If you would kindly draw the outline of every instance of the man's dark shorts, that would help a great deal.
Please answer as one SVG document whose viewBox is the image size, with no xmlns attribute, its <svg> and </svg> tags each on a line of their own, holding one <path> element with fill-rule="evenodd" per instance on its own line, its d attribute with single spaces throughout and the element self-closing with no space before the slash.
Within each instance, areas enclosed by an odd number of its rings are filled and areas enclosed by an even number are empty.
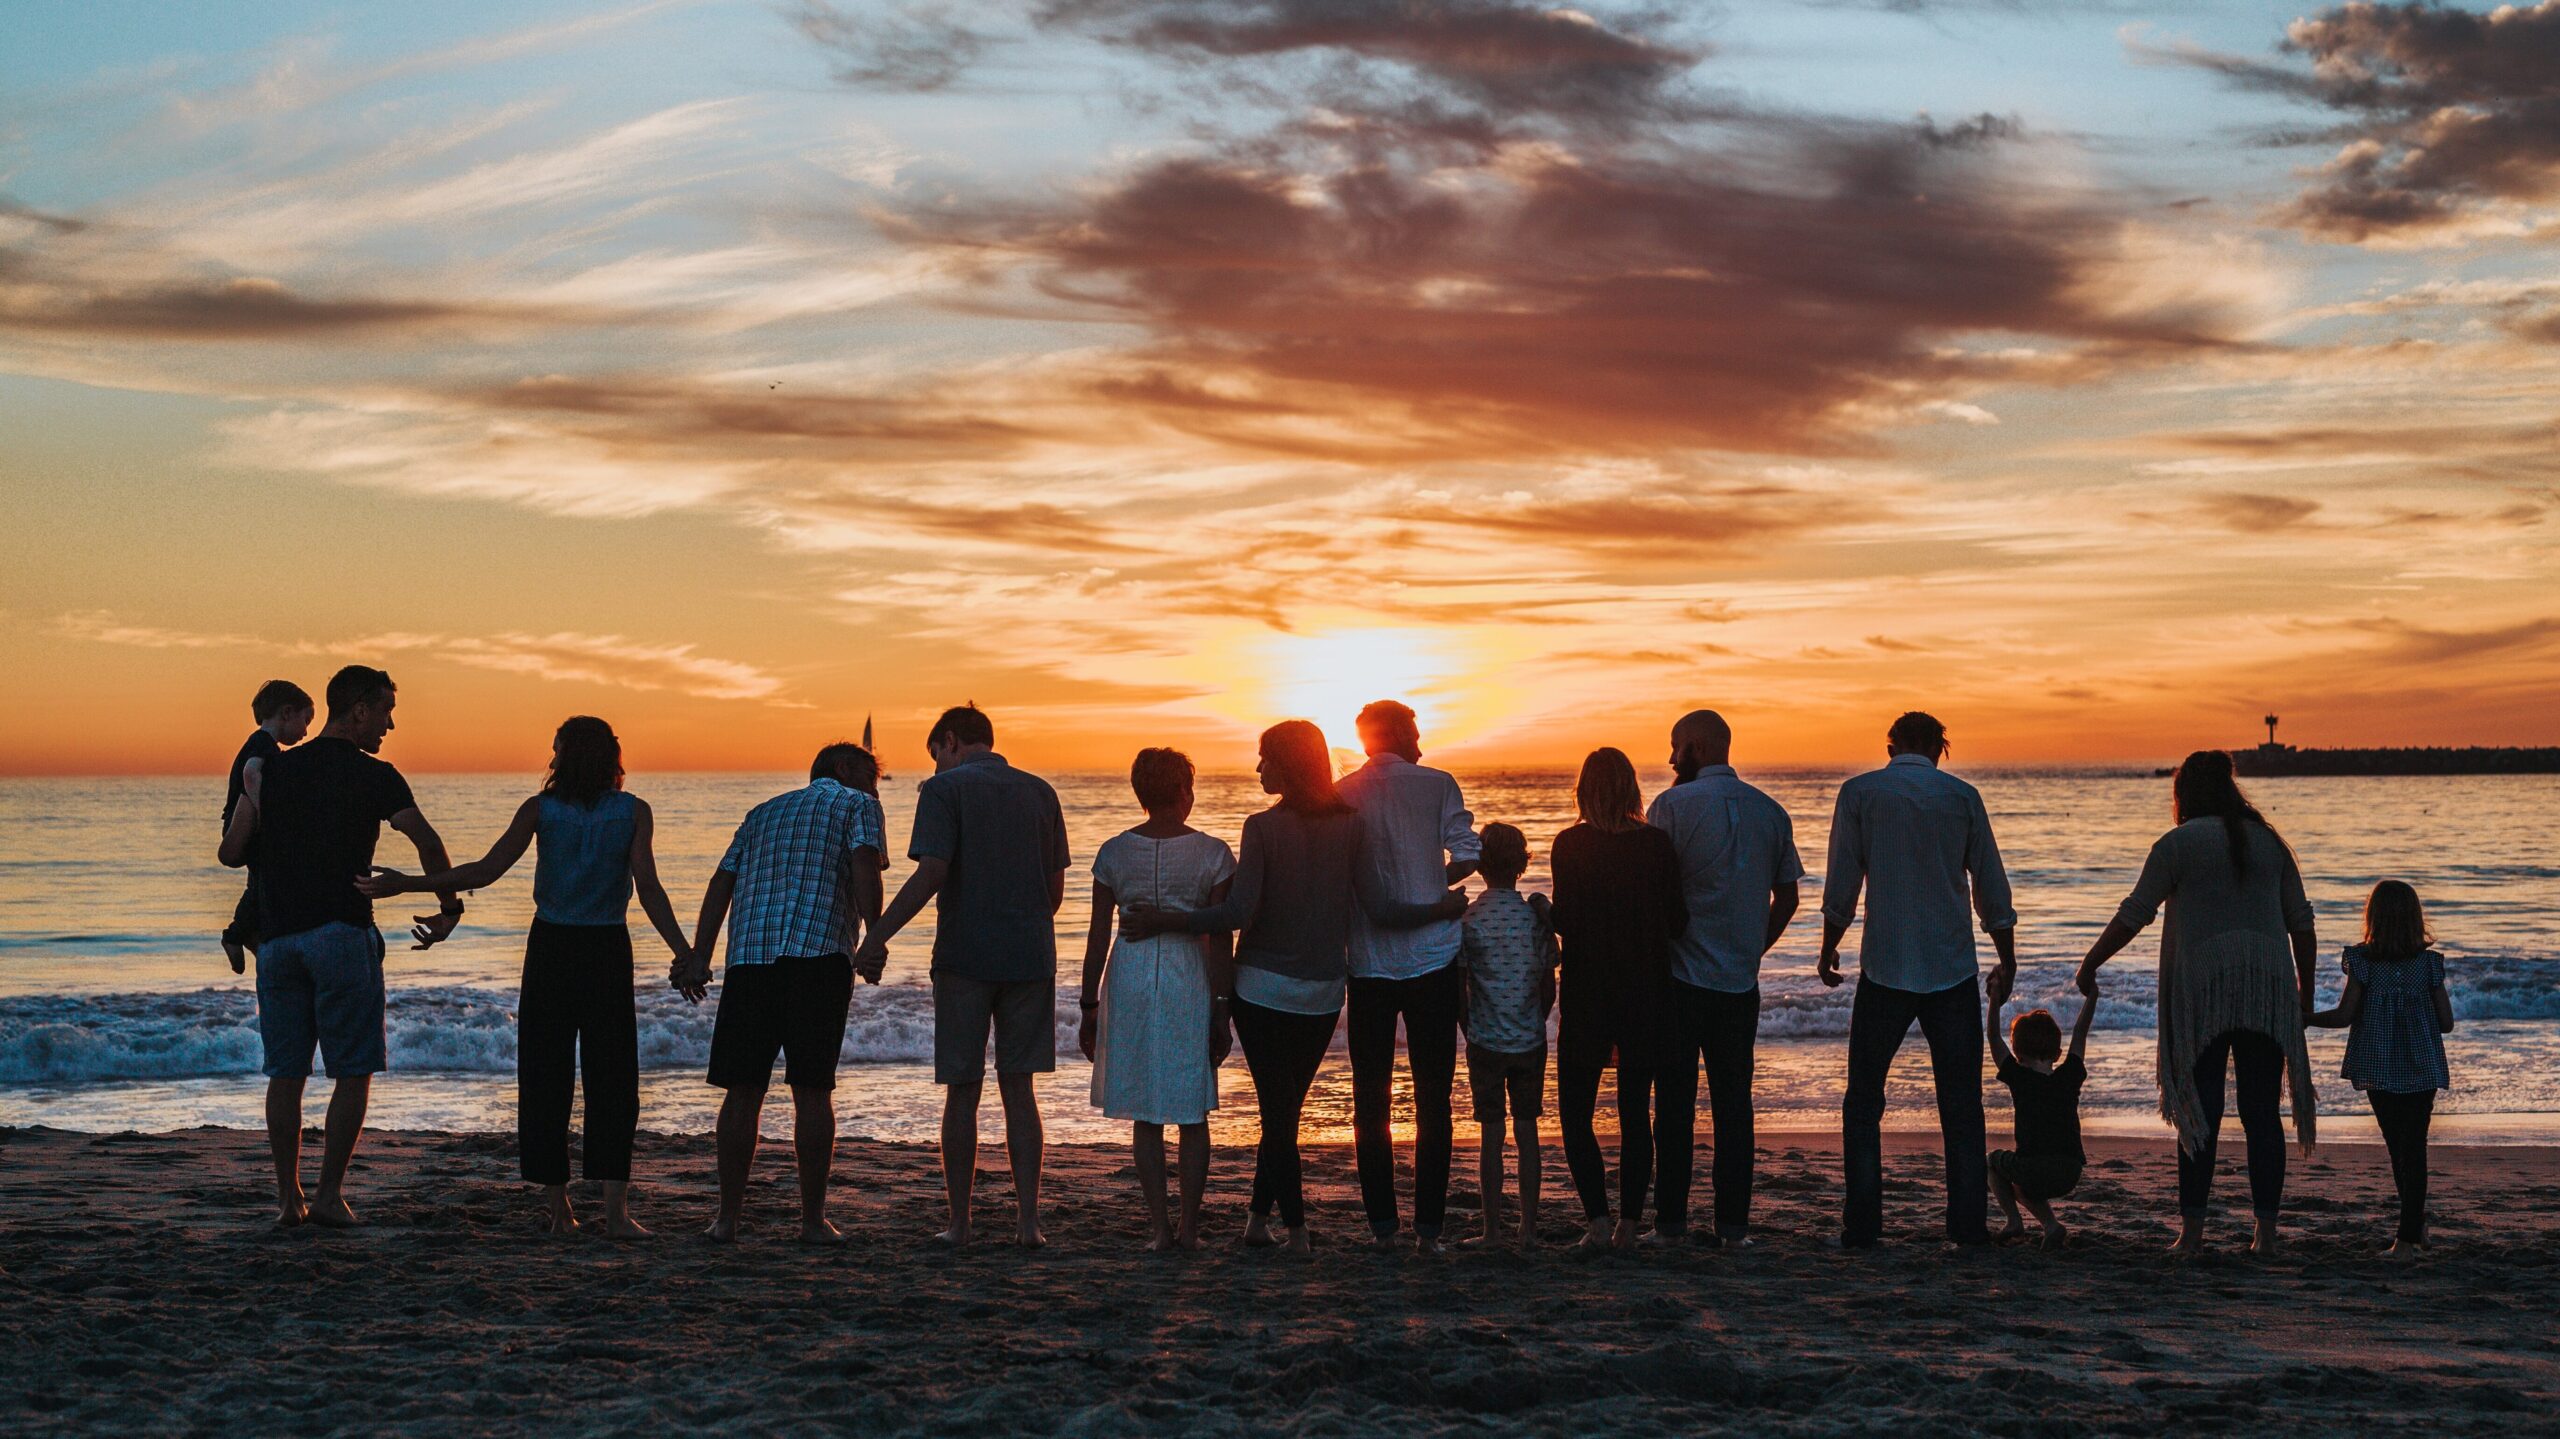
<svg viewBox="0 0 2560 1439">
<path fill-rule="evenodd" d="M 1989 1169 L 2011 1181 L 2025 1197 L 2041 1202 L 2065 1197 L 2075 1188 L 2082 1171 L 2081 1163 L 2066 1157 L 2022 1155 L 2015 1151 L 2003 1149 L 1989 1152 L 1986 1163 Z"/>
<path fill-rule="evenodd" d="M 1522 1053 L 1495 1051 L 1470 1043 L 1466 1048 L 1466 1062 L 1475 1115 L 1479 1123 L 1501 1123 L 1507 1096 L 1510 1115 L 1533 1117 L 1542 1115 L 1547 1059 L 1546 1046 Z"/>
<path fill-rule="evenodd" d="M 308 1078 L 316 1043 L 330 1078 L 373 1075 L 387 1069 L 383 939 L 374 927 L 333 922 L 270 939 L 257 949 L 256 985 L 264 1073 L 269 1077 Z"/>
<path fill-rule="evenodd" d="M 777 1054 L 785 1059 L 785 1083 L 795 1088 L 834 1089 L 854 981 L 851 959 L 842 953 L 815 957 L 785 956 L 769 963 L 729 966 L 724 973 L 708 1068 L 708 1083 L 724 1089 L 764 1089 L 769 1087 Z"/>
<path fill-rule="evenodd" d="M 996 1070 L 1001 1075 L 1048 1073 L 1056 1066 L 1054 979 L 994 982 L 936 974 L 932 980 L 935 1010 L 935 1082 L 945 1085 L 982 1079 L 992 1030 Z"/>
</svg>

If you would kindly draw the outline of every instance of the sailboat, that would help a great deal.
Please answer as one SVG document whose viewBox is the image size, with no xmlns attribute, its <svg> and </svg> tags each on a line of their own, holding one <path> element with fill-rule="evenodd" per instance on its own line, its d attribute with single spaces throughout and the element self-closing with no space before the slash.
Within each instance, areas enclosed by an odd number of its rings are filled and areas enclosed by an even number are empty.
<svg viewBox="0 0 2560 1439">
<path fill-rule="evenodd" d="M 891 778 L 884 766 L 878 765 L 876 748 L 874 744 L 872 715 L 866 713 L 861 739 L 861 746 L 864 750 L 873 754 L 880 781 L 884 782 Z"/>
</svg>

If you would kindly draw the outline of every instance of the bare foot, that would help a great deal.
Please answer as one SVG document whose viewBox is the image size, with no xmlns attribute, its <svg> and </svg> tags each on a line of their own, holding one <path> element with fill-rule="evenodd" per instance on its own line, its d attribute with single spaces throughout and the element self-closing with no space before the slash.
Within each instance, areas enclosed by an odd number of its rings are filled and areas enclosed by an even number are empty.
<svg viewBox="0 0 2560 1439">
<path fill-rule="evenodd" d="M 1437 1236 L 1418 1236 L 1416 1240 L 1417 1253 L 1426 1256 L 1439 1256 L 1448 1253 L 1448 1246 Z"/>
<path fill-rule="evenodd" d="M 1285 1252 L 1293 1255 L 1304 1256 L 1311 1255 L 1312 1249 L 1311 1232 L 1302 1225 L 1294 1229 L 1288 1231 L 1284 1246 Z"/>
<path fill-rule="evenodd" d="M 1611 1241 L 1613 1247 L 1624 1250 L 1634 1248 L 1638 1241 L 1638 1221 L 1632 1216 L 1620 1218 Z"/>
<path fill-rule="evenodd" d="M 939 1246 L 955 1249 L 964 1248 L 970 1243 L 972 1236 L 971 1227 L 964 1225 L 956 1225 L 934 1235 L 931 1242 Z"/>
<path fill-rule="evenodd" d="M 1177 1249 L 1184 1252 L 1198 1252 L 1205 1246 L 1194 1224 L 1186 1224 L 1177 1230 L 1174 1242 Z"/>
<path fill-rule="evenodd" d="M 581 1225 L 573 1215 L 555 1211 L 546 1213 L 542 1222 L 542 1231 L 547 1235 L 558 1237 L 575 1236 L 581 1232 Z"/>
<path fill-rule="evenodd" d="M 341 1195 L 324 1194 L 315 1201 L 306 1214 L 308 1222 L 316 1226 L 334 1229 L 351 1229 L 364 1227 L 364 1222 L 356 1216 Z"/>
<path fill-rule="evenodd" d="M 2271 1257 L 2279 1247 L 2276 1227 L 2271 1223 L 2260 1221 L 2257 1225 L 2247 1252 L 2260 1258 Z"/>
<path fill-rule="evenodd" d="M 236 975 L 246 973 L 246 954 L 244 946 L 236 941 L 225 939 L 221 944 L 232 972 Z"/>
<path fill-rule="evenodd" d="M 1994 1235 L 1996 1241 L 2003 1244 L 2016 1243 L 2026 1238 L 2027 1231 L 2022 1221 L 2012 1220 Z"/>
<path fill-rule="evenodd" d="M 2058 1222 L 2043 1227 L 2040 1238 L 2040 1247 L 2049 1251 L 2057 1251 L 2065 1248 L 2068 1236 L 2068 1229 L 2062 1224 Z"/>
<path fill-rule="evenodd" d="M 732 1213 L 719 1213 L 703 1233 L 705 1237 L 715 1242 L 725 1243 L 734 1241 L 737 1237 L 739 1226 L 739 1215 Z"/>
<path fill-rule="evenodd" d="M 1381 1253 L 1391 1253 L 1399 1248 L 1399 1234 L 1393 1230 L 1382 1234 L 1373 1233 L 1373 1237 L 1366 1246 L 1372 1250 Z"/>
<path fill-rule="evenodd" d="M 297 1196 L 292 1200 L 281 1204 L 274 1225 L 278 1228 L 289 1228 L 298 1227 L 306 1223 L 309 1217 L 307 1207 Z"/>
<path fill-rule="evenodd" d="M 797 1243 L 832 1247 L 847 1243 L 846 1236 L 824 1217 L 804 1218 L 797 1235 Z"/>
<path fill-rule="evenodd" d="M 1516 1247 L 1522 1254 L 1531 1254 L 1536 1252 L 1540 1246 L 1539 1234 L 1534 1225 L 1524 1225 L 1516 1235 Z"/>
<path fill-rule="evenodd" d="M 1158 1229 L 1145 1247 L 1145 1252 L 1155 1253 L 1170 1252 L 1177 1248 L 1177 1239 L 1170 1229 Z"/>
<path fill-rule="evenodd" d="M 654 1237 L 652 1232 L 625 1214 L 610 1217 L 606 1233 L 608 1238 L 615 1240 L 644 1240 Z"/>
<path fill-rule="evenodd" d="M 2428 1250 L 2424 1240 L 2396 1240 L 2385 1251 L 2386 1257 L 2401 1262 L 2411 1262 L 2426 1257 Z"/>
<path fill-rule="evenodd" d="M 2178 1257 L 2190 1257 L 2200 1254 L 2203 1248 L 2203 1229 L 2200 1221 L 2183 1221 L 2178 1239 L 2170 1247 L 2170 1255 Z"/>
<path fill-rule="evenodd" d="M 1589 1222 L 1588 1232 L 1573 1246 L 1584 1250 L 1605 1249 L 1612 1247 L 1612 1222 L 1604 1217 Z"/>
<path fill-rule="evenodd" d="M 1247 1225 L 1237 1242 L 1240 1248 L 1274 1248 L 1280 1241 L 1274 1238 L 1269 1218 L 1260 1214 L 1250 1214 Z"/>
<path fill-rule="evenodd" d="M 1037 1250 L 1045 1247 L 1047 1241 L 1035 1221 L 1019 1225 L 1015 1241 L 1016 1246 L 1028 1250 Z"/>
<path fill-rule="evenodd" d="M 1457 1246 L 1462 1249 L 1471 1250 L 1499 1247 L 1504 1243 L 1503 1237 L 1496 1227 L 1488 1225 L 1483 1231 L 1460 1240 Z"/>
</svg>

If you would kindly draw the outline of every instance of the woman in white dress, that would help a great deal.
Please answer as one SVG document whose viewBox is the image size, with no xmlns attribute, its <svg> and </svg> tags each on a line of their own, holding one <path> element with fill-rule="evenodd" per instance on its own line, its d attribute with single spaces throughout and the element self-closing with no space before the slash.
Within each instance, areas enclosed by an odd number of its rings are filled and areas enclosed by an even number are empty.
<svg viewBox="0 0 2560 1439">
<path fill-rule="evenodd" d="M 1231 1044 L 1226 1011 L 1231 980 L 1227 935 L 1161 934 L 1113 941 L 1115 920 L 1125 906 L 1180 911 L 1204 908 L 1223 900 L 1236 865 L 1227 843 L 1187 826 L 1194 799 L 1194 766 L 1180 751 L 1159 748 L 1141 751 L 1132 766 L 1131 784 L 1148 820 L 1104 843 L 1093 863 L 1092 907 L 1080 999 L 1079 1046 L 1093 1063 L 1092 1100 L 1110 1118 L 1132 1122 L 1136 1166 L 1154 1230 L 1150 1250 L 1194 1249 L 1210 1151 L 1206 1115 L 1218 1105 L 1217 1069 Z M 1179 1125 L 1180 1219 L 1169 1216 L 1163 1126 Z"/>
</svg>

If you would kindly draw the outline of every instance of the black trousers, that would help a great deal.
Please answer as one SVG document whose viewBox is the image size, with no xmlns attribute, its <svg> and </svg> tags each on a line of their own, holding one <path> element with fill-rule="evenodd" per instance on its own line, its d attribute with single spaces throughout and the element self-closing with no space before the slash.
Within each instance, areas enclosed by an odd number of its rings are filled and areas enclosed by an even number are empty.
<svg viewBox="0 0 2560 1439">
<path fill-rule="evenodd" d="M 2193 1073 L 2206 1126 L 2200 1150 L 2191 1153 L 2182 1143 L 2177 1156 L 2181 1213 L 2188 1218 L 2202 1218 L 2207 1212 L 2228 1074 L 2236 1069 L 2237 1105 L 2245 1134 L 2248 1171 L 2254 1212 L 2262 1219 L 2272 1220 L 2279 1210 L 2287 1164 L 2279 1100 L 2286 1066 L 2285 1048 L 2274 1039 L 2255 1032 L 2237 1031 L 2217 1037 L 2200 1055 Z"/>
<path fill-rule="evenodd" d="M 1984 1019 L 1978 977 L 1939 991 L 1924 993 L 1893 989 L 1860 976 L 1853 1002 L 1846 1097 L 1843 1108 L 1843 1143 L 1846 1195 L 1842 1241 L 1849 1246 L 1869 1246 L 1881 1239 L 1883 1193 L 1881 1127 L 1887 1074 L 1913 1022 L 1917 1019 L 1929 1047 L 1945 1161 L 1947 1238 L 1961 1244 L 1988 1241 L 1985 1124 L 1982 1089 Z"/>
<path fill-rule="evenodd" d="M 2366 1094 L 2379 1124 L 2389 1153 L 2400 1204 L 2397 1239 L 2411 1243 L 2424 1243 L 2426 1236 L 2426 1204 L 2428 1185 L 2427 1138 L 2437 1092 L 2430 1090 L 2404 1094 L 2370 1089 Z"/>
<path fill-rule="evenodd" d="M 529 932 L 519 1004 L 519 1137 L 522 1173 L 527 1180 L 547 1186 L 569 1182 L 569 1127 L 578 1070 L 583 1069 L 586 1092 L 584 1172 L 590 1180 L 628 1181 L 638 1114 L 638 1072 L 632 948 L 627 927 L 559 925 L 536 919 Z"/>
<path fill-rule="evenodd" d="M 1605 1156 L 1597 1139 L 1594 1120 L 1601 1077 L 1608 1067 L 1577 1055 L 1570 1064 L 1560 1058 L 1557 1075 L 1559 1128 L 1563 1151 L 1588 1223 L 1602 1222 L 1611 1216 Z M 1671 1101 L 1658 1095 L 1656 1071 L 1622 1063 L 1616 1065 L 1617 1103 L 1620 1131 L 1619 1213 L 1640 1220 L 1655 1176 L 1658 1138 L 1655 1114 Z M 1676 1229 L 1668 1203 L 1658 1214 L 1658 1228 Z M 1690 1077 L 1691 1102 L 1694 1106 L 1694 1076 Z"/>
<path fill-rule="evenodd" d="M 1680 1060 L 1656 1073 L 1658 1119 L 1655 1128 L 1659 1222 L 1662 1231 L 1675 1234 L 1686 1229 L 1701 1061 L 1711 1110 L 1713 1157 L 1712 1173 L 1714 1232 L 1726 1240 L 1747 1236 L 1755 1163 L 1756 1134 L 1752 1092 L 1760 995 L 1757 987 L 1743 994 L 1713 991 L 1674 981 L 1673 996 L 1684 1052 Z"/>
<path fill-rule="evenodd" d="M 1232 1002 L 1232 1021 L 1255 1088 L 1260 1127 L 1250 1211 L 1267 1218 L 1277 1209 L 1281 1223 L 1294 1231 L 1305 1223 L 1305 1205 L 1299 1137 L 1300 1119 L 1309 1090 L 1327 1051 L 1340 1017 L 1339 1011 L 1318 1015 L 1300 1014 L 1264 1007 L 1237 997 Z"/>
<path fill-rule="evenodd" d="M 221 936 L 223 942 L 239 944 L 254 950 L 259 942 L 260 912 L 259 884 L 253 870 L 247 879 L 241 896 L 235 906 L 234 915 Z"/>
<path fill-rule="evenodd" d="M 1354 1086 L 1356 1156 L 1365 1213 L 1375 1234 L 1392 1235 L 1399 1225 L 1390 1119 L 1397 1023 L 1402 1020 L 1416 1117 L 1414 1227 L 1424 1238 L 1435 1238 L 1443 1229 L 1454 1136 L 1452 1097 L 1458 1054 L 1458 1022 L 1464 995 L 1464 975 L 1453 965 L 1417 978 L 1402 980 L 1352 978 L 1349 983 L 1349 1047 Z"/>
</svg>

